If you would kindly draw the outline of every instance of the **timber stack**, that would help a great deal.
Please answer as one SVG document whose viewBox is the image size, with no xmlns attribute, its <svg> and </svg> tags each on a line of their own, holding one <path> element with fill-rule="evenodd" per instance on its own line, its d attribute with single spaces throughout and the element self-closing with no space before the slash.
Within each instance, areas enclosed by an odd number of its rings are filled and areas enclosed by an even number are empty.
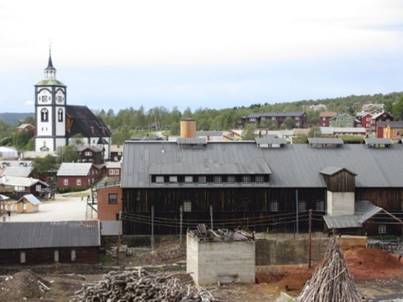
<svg viewBox="0 0 403 302">
<path fill-rule="evenodd" d="M 297 299 L 298 302 L 323 302 L 327 301 L 338 302 L 343 302 L 347 301 L 352 302 L 358 302 L 363 301 L 347 268 L 344 258 L 334 236 L 330 241 L 322 264 L 318 267 L 309 281 L 305 285 L 301 293 Z"/>
<path fill-rule="evenodd" d="M 199 224 L 195 230 L 189 230 L 190 235 L 197 238 L 202 241 L 235 241 L 254 240 L 254 235 L 249 233 L 242 230 L 234 229 L 236 230 L 224 229 L 219 229 L 215 230 L 207 228 L 205 224 Z"/>
<path fill-rule="evenodd" d="M 190 284 L 187 284 L 174 277 L 174 275 L 161 274 L 156 274 L 148 272 L 140 268 L 140 269 L 128 271 L 112 271 L 105 275 L 103 279 L 95 284 L 85 286 L 75 294 L 73 301 L 94 302 L 124 302 L 129 301 L 138 302 L 142 301 L 147 302 L 155 302 L 159 301 L 172 302 L 212 302 L 216 301 L 210 292 L 206 290 L 197 288 Z"/>
</svg>

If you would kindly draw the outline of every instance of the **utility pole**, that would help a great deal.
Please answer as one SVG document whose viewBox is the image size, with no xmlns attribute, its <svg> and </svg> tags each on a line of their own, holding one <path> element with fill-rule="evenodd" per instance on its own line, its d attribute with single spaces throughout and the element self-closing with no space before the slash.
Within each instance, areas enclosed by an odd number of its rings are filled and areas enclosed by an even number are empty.
<svg viewBox="0 0 403 302">
<path fill-rule="evenodd" d="M 309 237 L 308 254 L 308 268 L 311 268 L 312 264 L 312 209 L 309 209 Z"/>
<path fill-rule="evenodd" d="M 154 251 L 154 205 L 152 205 L 151 208 L 151 250 Z"/>
<path fill-rule="evenodd" d="M 180 206 L 180 245 L 182 244 L 182 240 L 183 226 L 183 208 L 184 207 Z"/>
<path fill-rule="evenodd" d="M 210 203 L 210 228 L 213 229 L 214 229 L 213 218 L 213 207 Z"/>
<path fill-rule="evenodd" d="M 296 189 L 295 194 L 296 197 L 295 198 L 296 215 L 296 234 L 300 233 L 299 232 L 299 214 L 298 203 L 299 205 L 298 198 L 298 189 Z"/>
<path fill-rule="evenodd" d="M 118 234 L 117 251 L 117 263 L 119 266 L 120 260 L 120 256 L 121 242 L 122 230 L 123 226 L 121 225 L 121 229 L 118 230 L 119 233 Z M 119 211 L 119 220 L 121 223 L 122 224 L 122 211 Z"/>
</svg>

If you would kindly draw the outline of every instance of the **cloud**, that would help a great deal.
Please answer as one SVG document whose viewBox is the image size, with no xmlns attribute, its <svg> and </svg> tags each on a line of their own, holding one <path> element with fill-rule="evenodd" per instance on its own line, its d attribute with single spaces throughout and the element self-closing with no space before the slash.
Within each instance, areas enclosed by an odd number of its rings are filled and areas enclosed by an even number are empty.
<svg viewBox="0 0 403 302">
<path fill-rule="evenodd" d="M 67 1 L 40 0 L 36 1 L 24 0 L 18 1 L 4 0 L 6 17 L 0 20 L 0 27 L 5 29 L 0 35 L 0 65 L 44 64 L 50 39 L 53 43 L 55 62 L 61 66 L 114 66 L 168 64 L 232 64 L 242 62 L 265 60 L 283 60 L 341 55 L 350 53 L 375 52 L 382 48 L 393 49 L 401 47 L 401 43 L 394 31 L 380 29 L 401 21 L 403 17 L 402 2 L 397 0 L 328 0 L 289 0 L 277 1 L 243 0 L 206 0 L 202 1 L 186 0 L 150 0 L 144 1 L 124 0 L 113 2 L 105 0 Z"/>
<path fill-rule="evenodd" d="M 24 103 L 24 107 L 25 106 L 33 108 L 34 104 L 34 101 L 30 100 L 25 100 L 27 101 L 24 101 L 23 105 Z"/>
</svg>

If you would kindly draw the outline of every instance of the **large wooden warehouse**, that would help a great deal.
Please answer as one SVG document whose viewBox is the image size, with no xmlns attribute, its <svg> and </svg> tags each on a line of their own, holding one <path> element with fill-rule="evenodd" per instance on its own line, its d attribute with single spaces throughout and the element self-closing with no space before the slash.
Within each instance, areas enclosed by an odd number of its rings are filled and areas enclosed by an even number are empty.
<svg viewBox="0 0 403 302">
<path fill-rule="evenodd" d="M 310 139 L 309 144 L 290 145 L 281 139 L 268 137 L 246 142 L 207 143 L 201 138 L 180 138 L 177 142 L 155 141 L 128 141 L 124 147 L 121 185 L 123 190 L 123 224 L 125 234 L 149 234 L 153 223 L 155 233 L 179 233 L 181 222 L 183 228 L 191 227 L 200 222 L 213 223 L 215 227 L 248 227 L 257 231 L 306 231 L 308 226 L 308 211 L 312 208 L 314 229 L 319 230 L 335 229 L 339 232 L 351 233 L 388 234 L 400 234 L 402 229 L 403 195 L 403 145 L 391 145 L 385 140 L 368 140 L 365 145 L 348 145 L 337 139 Z"/>
</svg>

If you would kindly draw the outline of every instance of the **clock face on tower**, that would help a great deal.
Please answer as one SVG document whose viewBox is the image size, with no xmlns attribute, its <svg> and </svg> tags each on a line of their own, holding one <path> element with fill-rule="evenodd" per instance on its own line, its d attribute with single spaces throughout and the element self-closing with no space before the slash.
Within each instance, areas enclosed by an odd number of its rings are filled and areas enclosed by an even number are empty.
<svg viewBox="0 0 403 302">
<path fill-rule="evenodd" d="M 38 96 L 38 104 L 50 104 L 52 100 L 50 93 L 40 93 Z"/>
</svg>

